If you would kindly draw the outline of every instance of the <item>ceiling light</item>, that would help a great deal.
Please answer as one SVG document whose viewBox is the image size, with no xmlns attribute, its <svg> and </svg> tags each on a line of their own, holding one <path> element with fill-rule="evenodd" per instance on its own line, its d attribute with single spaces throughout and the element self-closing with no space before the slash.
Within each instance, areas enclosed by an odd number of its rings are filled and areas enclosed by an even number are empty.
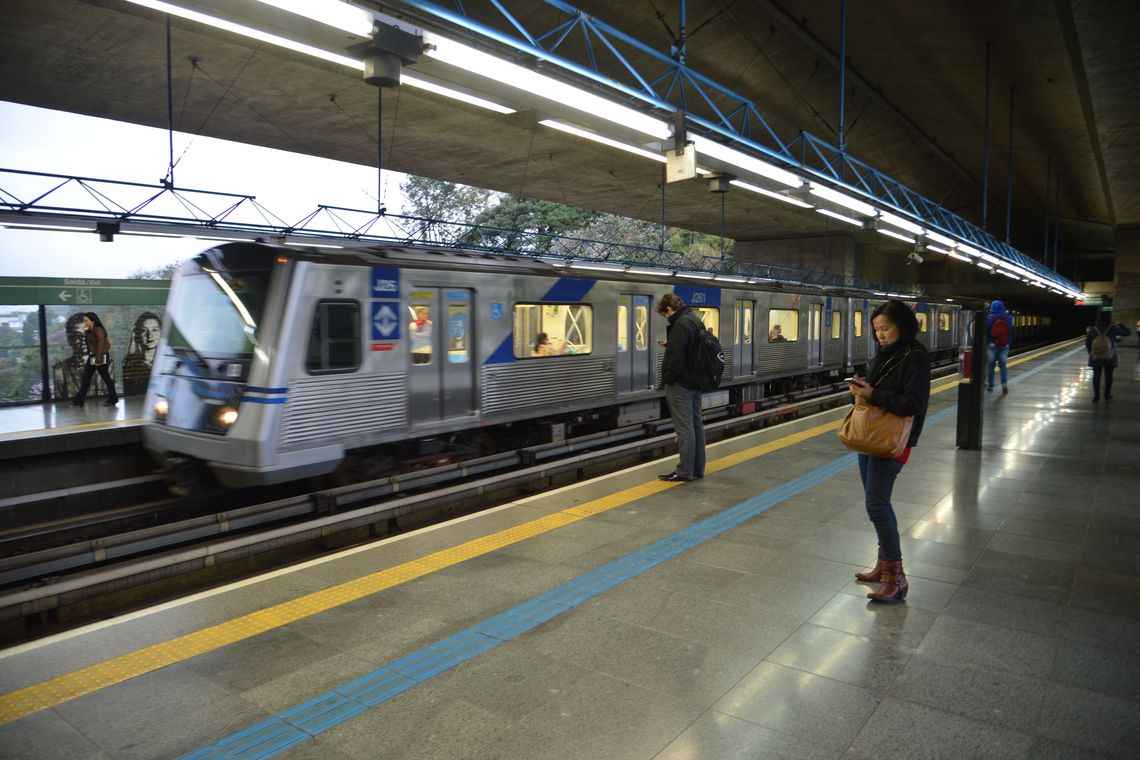
<svg viewBox="0 0 1140 760">
<path fill-rule="evenodd" d="M 677 271 L 676 276 L 694 279 L 711 280 L 714 278 L 715 274 L 701 272 L 689 271 Z"/>
<path fill-rule="evenodd" d="M 745 277 L 737 275 L 716 275 L 713 279 L 717 281 L 721 281 L 737 283 L 747 283 L 748 279 Z"/>
<path fill-rule="evenodd" d="M 606 262 L 578 261 L 571 261 L 570 268 L 574 269 L 595 270 L 599 271 L 622 272 L 626 270 L 623 265 Z"/>
<path fill-rule="evenodd" d="M 342 30 L 358 36 L 367 37 L 373 33 L 374 19 L 371 13 L 338 0 L 258 0 L 261 2 Z"/>
<path fill-rule="evenodd" d="M 435 34 L 425 31 L 424 40 L 428 45 L 425 55 L 469 73 L 477 74 L 635 130 L 659 139 L 671 138 L 671 131 L 665 122 L 555 79 Z"/>
<path fill-rule="evenodd" d="M 943 248 L 933 245 L 929 244 L 925 244 L 924 247 L 925 250 L 937 253 L 949 255 L 955 255 L 951 250 Z M 957 256 L 958 258 L 962 258 L 964 260 L 970 260 L 966 257 Z"/>
<path fill-rule="evenodd" d="M 810 193 L 836 204 L 855 211 L 864 217 L 875 217 L 878 213 L 876 209 L 869 204 L 827 187 L 810 184 L 809 189 Z"/>
<path fill-rule="evenodd" d="M 673 272 L 669 270 L 644 267 L 628 266 L 625 271 L 630 274 L 667 276 L 671 276 Z"/>
<path fill-rule="evenodd" d="M 666 156 L 612 139 L 574 126 L 551 120 L 540 120 L 539 124 L 570 134 L 637 155 L 662 163 L 666 162 Z"/>
<path fill-rule="evenodd" d="M 812 205 L 801 200 L 784 194 L 768 190 L 740 180 L 731 180 L 730 184 L 770 198 L 784 202 L 798 207 L 812 209 Z"/>
<path fill-rule="evenodd" d="M 829 209 L 818 208 L 814 209 L 819 213 L 827 216 L 861 228 L 863 227 L 863 222 L 860 220 L 829 210 Z"/>
<path fill-rule="evenodd" d="M 983 261 L 979 260 L 974 262 L 978 267 L 991 271 L 995 270 L 995 267 Z"/>
<path fill-rule="evenodd" d="M 183 18 L 264 42 L 286 48 L 361 71 L 365 70 L 363 62 L 276 35 L 158 0 L 127 0 L 129 2 L 161 12 Z"/>
<path fill-rule="evenodd" d="M 514 114 L 517 110 L 463 92 L 415 77 L 400 73 L 400 84 L 424 90 L 503 114 Z"/>
<path fill-rule="evenodd" d="M 953 251 L 947 251 L 948 255 L 956 259 L 966 262 L 970 262 L 972 260 L 967 256 L 962 255 Z"/>
<path fill-rule="evenodd" d="M 880 213 L 879 218 L 883 221 L 905 231 L 913 233 L 915 235 L 920 235 L 924 233 L 924 228 L 899 216 L 884 211 Z"/>
<path fill-rule="evenodd" d="M 976 257 L 981 256 L 981 253 L 977 250 L 967 245 L 959 244 L 957 247 L 960 252 Z"/>
<path fill-rule="evenodd" d="M 767 162 L 761 160 L 702 136 L 695 135 L 692 140 L 698 153 L 728 164 L 738 169 L 771 179 L 794 188 L 798 187 L 802 184 L 802 180 L 794 174 Z"/>
<path fill-rule="evenodd" d="M 909 237 L 900 233 L 895 232 L 891 230 L 879 228 L 876 231 L 883 235 L 891 237 L 911 244 L 915 243 L 915 239 Z"/>
<path fill-rule="evenodd" d="M 923 233 L 927 238 L 950 248 L 958 247 L 958 243 L 952 239 L 935 231 L 927 230 Z"/>
<path fill-rule="evenodd" d="M 76 226 L 28 223 L 24 224 L 5 223 L 0 226 L 11 229 L 49 231 L 88 232 L 94 231 L 94 226 Z"/>
</svg>

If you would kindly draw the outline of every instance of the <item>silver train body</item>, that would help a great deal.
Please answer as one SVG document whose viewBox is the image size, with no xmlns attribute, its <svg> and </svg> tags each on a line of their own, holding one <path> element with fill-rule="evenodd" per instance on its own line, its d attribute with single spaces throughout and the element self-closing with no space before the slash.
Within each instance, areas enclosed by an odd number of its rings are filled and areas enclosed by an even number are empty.
<svg viewBox="0 0 1140 760">
<path fill-rule="evenodd" d="M 693 307 L 723 343 L 727 366 L 720 390 L 705 395 L 705 406 L 737 414 L 754 410 L 767 395 L 825 385 L 863 366 L 874 352 L 870 315 L 882 300 L 806 290 L 793 292 L 771 285 L 716 281 L 563 268 L 532 258 L 447 250 L 391 247 L 329 253 L 251 243 L 233 243 L 210 249 L 185 264 L 172 283 L 164 329 L 148 389 L 144 443 L 157 458 L 204 462 L 227 487 L 273 483 L 334 472 L 352 452 L 401 451 L 423 440 L 484 440 L 492 448 L 496 431 L 539 421 L 592 419 L 613 427 L 667 417 L 658 383 L 667 321 L 655 313 L 659 296 L 674 291 Z M 963 330 L 958 306 L 947 303 L 916 303 L 924 344 L 943 358 L 956 358 Z"/>
</svg>

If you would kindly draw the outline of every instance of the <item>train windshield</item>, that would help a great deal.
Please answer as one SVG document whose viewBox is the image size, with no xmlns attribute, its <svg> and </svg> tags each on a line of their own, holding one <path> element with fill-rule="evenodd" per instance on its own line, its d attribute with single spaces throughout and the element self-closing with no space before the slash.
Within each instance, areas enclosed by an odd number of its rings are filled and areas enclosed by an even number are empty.
<svg viewBox="0 0 1140 760">
<path fill-rule="evenodd" d="M 171 349 L 185 351 L 195 357 L 225 355 L 229 356 L 251 354 L 258 343 L 258 331 L 269 278 L 269 271 L 236 273 L 220 271 L 201 261 L 187 263 L 179 284 L 178 298 L 168 306 L 168 316 L 172 322 L 168 341 Z"/>
</svg>

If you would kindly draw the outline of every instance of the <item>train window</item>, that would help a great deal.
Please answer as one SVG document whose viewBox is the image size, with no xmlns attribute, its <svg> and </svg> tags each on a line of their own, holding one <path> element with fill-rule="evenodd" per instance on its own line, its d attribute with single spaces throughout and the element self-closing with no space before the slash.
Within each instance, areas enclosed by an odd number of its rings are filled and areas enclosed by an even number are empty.
<svg viewBox="0 0 1140 760">
<path fill-rule="evenodd" d="M 719 308 L 711 307 L 691 307 L 693 312 L 699 317 L 702 323 L 708 331 L 719 338 Z"/>
<path fill-rule="evenodd" d="M 856 338 L 863 336 L 863 314 L 862 310 L 854 310 L 854 334 Z"/>
<path fill-rule="evenodd" d="M 649 309 L 647 305 L 643 304 L 636 304 L 634 314 L 635 322 L 634 326 L 635 332 L 635 346 L 637 350 L 642 351 L 647 349 L 648 343 Z"/>
<path fill-rule="evenodd" d="M 469 362 L 468 309 L 468 301 L 449 301 L 447 308 L 448 314 L 448 363 L 455 364 L 464 364 Z"/>
<path fill-rule="evenodd" d="M 628 305 L 623 303 L 619 303 L 617 309 L 617 344 L 616 348 L 618 353 L 622 353 L 628 351 Z"/>
<path fill-rule="evenodd" d="M 790 309 L 771 309 L 769 313 L 769 343 L 793 342 L 798 340 L 798 331 L 799 317 L 798 310 Z"/>
<path fill-rule="evenodd" d="M 306 370 L 314 374 L 352 371 L 360 367 L 360 310 L 357 302 L 322 301 L 317 304 L 311 329 L 306 361 Z"/>
<path fill-rule="evenodd" d="M 916 312 L 915 314 L 918 325 L 918 331 L 920 334 L 926 332 L 928 327 L 927 314 L 924 312 Z"/>
<path fill-rule="evenodd" d="M 409 318 L 408 331 L 410 352 L 413 364 L 430 364 L 432 360 L 432 351 L 433 345 L 431 303 L 426 301 L 420 302 L 413 301 L 409 306 Z"/>
<path fill-rule="evenodd" d="M 837 339 L 841 338 L 842 325 L 841 322 L 841 312 L 837 310 L 833 310 L 831 313 L 831 339 Z"/>
<path fill-rule="evenodd" d="M 948 312 L 942 311 L 939 315 L 939 331 L 951 331 L 951 318 Z"/>
<path fill-rule="evenodd" d="M 593 328 L 592 307 L 584 304 L 515 304 L 513 312 L 513 350 L 515 358 L 526 358 L 570 354 L 587 354 L 592 352 L 592 334 Z"/>
</svg>

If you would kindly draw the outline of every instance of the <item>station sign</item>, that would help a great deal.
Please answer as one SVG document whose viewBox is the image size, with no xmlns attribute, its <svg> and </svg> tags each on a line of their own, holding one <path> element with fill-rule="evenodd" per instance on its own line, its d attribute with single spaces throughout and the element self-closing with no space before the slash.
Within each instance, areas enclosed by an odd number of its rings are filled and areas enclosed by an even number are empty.
<svg viewBox="0 0 1140 760">
<path fill-rule="evenodd" d="M 169 280 L 147 280 L 131 279 L 0 277 L 0 305 L 40 305 L 78 307 L 93 305 L 166 305 L 170 284 Z"/>
</svg>

